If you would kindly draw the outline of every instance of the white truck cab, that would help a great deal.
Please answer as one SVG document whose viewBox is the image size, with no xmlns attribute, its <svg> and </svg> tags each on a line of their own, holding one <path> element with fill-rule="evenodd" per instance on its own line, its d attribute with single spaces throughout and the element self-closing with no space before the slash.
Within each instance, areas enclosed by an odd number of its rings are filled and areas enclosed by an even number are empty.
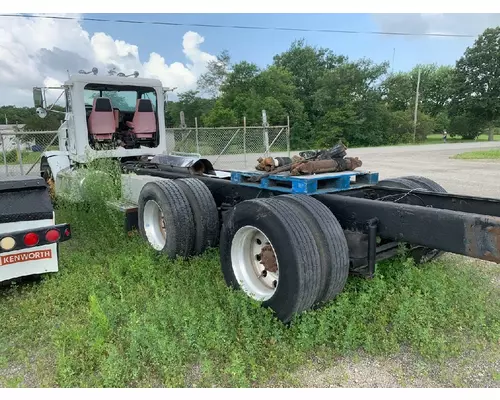
<svg viewBox="0 0 500 400">
<path fill-rule="evenodd" d="M 66 176 L 75 166 L 85 164 L 96 158 L 109 158 L 125 160 L 164 154 L 173 149 L 174 143 L 173 137 L 166 137 L 164 115 L 167 88 L 163 87 L 160 80 L 139 78 L 136 72 L 133 77 L 122 74 L 110 76 L 99 76 L 95 67 L 92 74 L 83 72 L 73 75 L 60 87 L 34 87 L 33 92 L 34 102 L 38 116 L 44 118 L 51 109 L 47 108 L 45 92 L 52 89 L 60 89 L 66 101 L 65 119 L 58 130 L 59 150 L 46 151 L 41 157 L 41 175 L 47 180 L 51 179 L 58 188 L 60 176 Z"/>
</svg>

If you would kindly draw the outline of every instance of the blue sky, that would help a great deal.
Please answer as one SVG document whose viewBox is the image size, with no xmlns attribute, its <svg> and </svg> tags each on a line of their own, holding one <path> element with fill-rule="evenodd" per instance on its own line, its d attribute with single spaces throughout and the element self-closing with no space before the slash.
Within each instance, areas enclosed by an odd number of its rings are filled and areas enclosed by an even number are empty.
<svg viewBox="0 0 500 400">
<path fill-rule="evenodd" d="M 339 54 L 343 54 L 355 59 L 366 57 L 378 62 L 388 61 L 392 62 L 394 48 L 395 50 L 394 70 L 408 70 L 418 63 L 432 63 L 452 65 L 463 53 L 466 47 L 473 43 L 473 39 L 460 38 L 410 37 L 385 36 L 377 35 L 271 31 L 263 31 L 182 26 L 178 27 L 170 26 L 92 22 L 85 21 L 81 24 L 91 34 L 102 31 L 116 38 L 138 46 L 141 60 L 146 61 L 152 51 L 162 55 L 167 63 L 175 61 L 186 61 L 182 51 L 182 35 L 189 30 L 197 32 L 205 38 L 205 42 L 201 45 L 201 49 L 211 54 L 216 54 L 225 48 L 229 51 L 233 61 L 247 60 L 263 67 L 271 63 L 274 55 L 287 49 L 293 40 L 303 38 L 310 44 L 329 48 Z M 396 30 L 417 31 L 423 27 L 429 29 L 433 27 L 416 15 L 406 21 L 397 15 L 382 18 L 371 14 L 85 14 L 84 17 L 91 17 L 115 19 L 131 19 L 145 21 L 165 21 L 179 23 L 197 23 L 231 25 L 248 25 L 321 29 L 340 29 L 365 31 Z M 465 30 L 469 27 L 463 24 L 463 17 L 457 25 L 448 16 L 444 27 L 454 26 L 456 33 L 473 34 L 479 33 Z"/>
<path fill-rule="evenodd" d="M 223 50 L 228 50 L 234 63 L 245 60 L 264 68 L 273 62 L 273 56 L 287 50 L 294 40 L 303 38 L 311 45 L 328 48 L 351 59 L 368 58 L 378 63 L 386 61 L 391 62 L 395 48 L 394 71 L 407 71 L 419 63 L 425 64 L 452 65 L 487 27 L 500 26 L 500 14 L 290 14 L 84 14 L 84 18 L 118 19 L 180 23 L 187 26 L 173 26 L 142 24 L 130 24 L 77 20 L 56 20 L 6 17 L 0 21 L 0 49 L 2 53 L 0 72 L 0 103 L 27 105 L 32 103 L 32 87 L 40 85 L 57 86 L 67 78 L 67 72 L 97 66 L 104 71 L 112 65 L 126 73 L 140 71 L 141 76 L 157 77 L 165 86 L 178 88 L 175 93 L 196 89 L 196 80 L 205 69 L 206 61 Z M 440 33 L 473 35 L 468 38 L 450 38 L 283 31 L 196 27 L 188 24 L 204 24 L 346 30 L 353 31 L 373 31 L 417 33 Z M 136 45 L 139 51 L 139 61 L 130 45 Z M 89 33 L 91 40 L 83 34 L 82 28 Z M 183 52 L 183 48 L 189 54 L 189 60 Z M 32 32 L 22 36 L 19 32 Z M 201 36 L 205 42 L 199 43 Z"/>
</svg>

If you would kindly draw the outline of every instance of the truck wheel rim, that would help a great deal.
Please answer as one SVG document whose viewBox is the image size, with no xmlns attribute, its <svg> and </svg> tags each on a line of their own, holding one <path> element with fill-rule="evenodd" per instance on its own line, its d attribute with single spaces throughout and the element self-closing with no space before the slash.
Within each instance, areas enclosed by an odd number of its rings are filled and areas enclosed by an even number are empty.
<svg viewBox="0 0 500 400">
<path fill-rule="evenodd" d="M 166 239 L 166 230 L 163 213 L 159 205 L 153 200 L 148 200 L 144 207 L 144 229 L 148 240 L 154 249 L 161 251 L 165 247 Z"/>
<path fill-rule="evenodd" d="M 231 258 L 234 275 L 244 291 L 252 298 L 259 301 L 265 301 L 271 298 L 276 291 L 279 283 L 279 265 L 277 257 L 271 242 L 263 232 L 257 228 L 252 226 L 244 226 L 237 231 L 233 238 L 231 246 Z"/>
</svg>

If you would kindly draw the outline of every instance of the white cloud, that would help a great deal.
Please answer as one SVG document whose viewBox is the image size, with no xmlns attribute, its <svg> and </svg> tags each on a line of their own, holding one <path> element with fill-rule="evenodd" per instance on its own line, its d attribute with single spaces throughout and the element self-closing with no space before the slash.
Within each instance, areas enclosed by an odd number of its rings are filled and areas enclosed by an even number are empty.
<svg viewBox="0 0 500 400">
<path fill-rule="evenodd" d="M 206 71 L 206 63 L 217 58 L 213 55 L 202 51 L 200 47 L 205 39 L 196 32 L 188 31 L 183 35 L 182 48 L 187 62 L 174 62 L 169 65 L 161 55 L 154 52 L 149 55 L 149 59 L 144 62 L 140 60 L 138 46 L 114 39 L 103 31 L 91 35 L 83 29 L 78 20 L 59 20 L 28 18 L 3 18 L 0 22 L 0 99 L 0 105 L 32 105 L 32 86 L 57 85 L 67 79 L 67 70 L 75 73 L 81 69 L 89 70 L 96 65 L 101 74 L 114 67 L 117 72 L 131 73 L 136 70 L 144 77 L 161 79 L 165 86 L 177 87 L 177 92 L 195 89 L 198 76 Z"/>
<path fill-rule="evenodd" d="M 414 14 L 372 14 L 372 17 L 379 26 L 381 31 L 396 32 L 421 33 L 457 34 L 472 35 L 480 35 L 486 28 L 500 26 L 500 14 L 481 14 L 477 13 L 463 14 L 443 14 L 436 13 L 420 14 L 416 13 Z"/>
</svg>

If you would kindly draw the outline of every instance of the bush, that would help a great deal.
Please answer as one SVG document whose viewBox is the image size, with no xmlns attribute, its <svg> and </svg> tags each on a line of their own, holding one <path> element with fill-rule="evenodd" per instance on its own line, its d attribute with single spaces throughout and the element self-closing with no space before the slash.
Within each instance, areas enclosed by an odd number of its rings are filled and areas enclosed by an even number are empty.
<svg viewBox="0 0 500 400">
<path fill-rule="evenodd" d="M 419 112 L 417 116 L 416 139 L 417 142 L 422 142 L 426 140 L 428 135 L 432 134 L 435 128 L 435 122 L 433 118 L 425 113 Z"/>
<path fill-rule="evenodd" d="M 434 133 L 441 134 L 442 134 L 444 130 L 449 130 L 450 128 L 450 118 L 449 118 L 447 113 L 445 112 L 440 112 L 434 119 L 435 123 L 434 128 Z"/>
<path fill-rule="evenodd" d="M 408 112 L 406 111 L 396 111 L 391 113 L 390 118 L 388 129 L 388 143 L 391 144 L 407 143 L 412 141 L 413 135 L 413 122 Z"/>
<path fill-rule="evenodd" d="M 387 144 L 395 144 L 412 142 L 414 133 L 414 113 L 410 109 L 405 111 L 395 111 L 391 113 L 388 128 L 389 132 L 386 140 Z M 416 139 L 417 142 L 421 142 L 425 141 L 428 135 L 432 134 L 435 127 L 435 122 L 432 117 L 422 112 L 418 112 L 417 116 Z"/>
<path fill-rule="evenodd" d="M 469 114 L 466 114 L 453 117 L 450 122 L 450 136 L 460 136 L 466 140 L 474 139 L 481 134 L 484 124 L 481 120 Z"/>
</svg>

